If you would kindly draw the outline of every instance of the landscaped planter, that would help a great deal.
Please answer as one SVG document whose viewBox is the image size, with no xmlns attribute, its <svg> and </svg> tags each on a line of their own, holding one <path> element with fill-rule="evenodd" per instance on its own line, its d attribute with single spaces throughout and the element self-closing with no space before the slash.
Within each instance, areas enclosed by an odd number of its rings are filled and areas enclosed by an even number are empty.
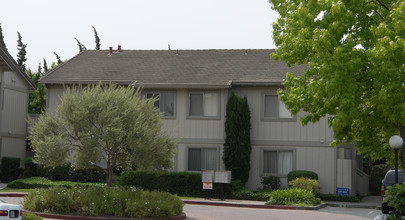
<svg viewBox="0 0 405 220">
<path fill-rule="evenodd" d="M 59 219 L 76 220 L 106 220 L 104 219 L 113 220 L 182 220 L 187 218 L 185 213 L 180 214 L 182 215 L 165 218 L 125 218 L 105 217 L 91 217 L 79 216 L 61 215 L 48 213 L 32 212 L 24 210 L 24 212 L 32 213 L 42 217 L 45 218 Z"/>
</svg>

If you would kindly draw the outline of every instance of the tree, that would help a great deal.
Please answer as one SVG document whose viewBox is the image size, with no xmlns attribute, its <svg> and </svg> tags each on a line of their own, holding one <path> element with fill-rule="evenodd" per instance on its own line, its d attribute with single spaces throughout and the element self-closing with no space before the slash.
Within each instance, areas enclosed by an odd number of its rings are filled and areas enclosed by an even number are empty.
<svg viewBox="0 0 405 220">
<path fill-rule="evenodd" d="M 376 0 L 365 0 L 351 1 L 347 0 L 335 1 L 329 0 L 323 1 L 309 0 L 311 1 L 296 0 L 292 1 L 270 0 L 273 9 L 280 14 L 278 21 L 273 24 L 273 35 L 274 41 L 278 48 L 272 58 L 284 60 L 288 65 L 297 64 L 308 64 L 308 69 L 301 75 L 294 76 L 288 73 L 284 84 L 285 90 L 278 91 L 279 96 L 293 114 L 297 114 L 301 110 L 308 112 L 300 120 L 304 125 L 310 122 L 316 122 L 322 117 L 329 116 L 329 126 L 333 129 L 335 140 L 331 145 L 354 142 L 359 153 L 367 153 L 372 159 L 378 159 L 393 153 L 387 144 L 389 137 L 400 132 L 405 141 L 405 85 L 405 70 L 404 66 L 405 54 L 405 2 L 401 0 L 384 1 Z M 405 163 L 405 151 L 403 151 L 403 163 Z"/>
<path fill-rule="evenodd" d="M 17 46 L 18 51 L 17 58 L 17 63 L 22 69 L 24 71 L 26 70 L 25 63 L 27 59 L 26 58 L 26 50 L 27 44 L 25 44 L 22 42 L 22 38 L 20 33 L 18 32 L 17 31 L 18 35 Z"/>
<path fill-rule="evenodd" d="M 233 91 L 232 92 L 227 103 L 226 114 L 225 129 L 226 135 L 223 154 L 223 160 L 225 164 L 226 169 L 232 171 L 232 175 L 233 179 L 239 179 L 243 183 L 247 182 L 249 178 L 251 145 L 250 138 L 251 123 L 250 122 L 250 112 L 248 103 L 246 97 L 242 98 L 235 95 Z"/>
<path fill-rule="evenodd" d="M 0 23 L 0 46 L 7 50 L 7 48 L 5 42 L 4 43 L 4 38 L 1 25 Z"/>
<path fill-rule="evenodd" d="M 113 168 L 130 169 L 167 169 L 172 167 L 172 161 L 176 147 L 176 140 L 172 139 L 163 129 L 162 115 L 154 105 L 155 99 L 141 99 L 141 89 L 137 89 L 132 86 L 122 87 L 113 84 L 105 85 L 98 84 L 86 87 L 73 87 L 61 97 L 61 102 L 57 107 L 54 113 L 48 112 L 40 116 L 37 122 L 33 123 L 29 138 L 35 153 L 34 162 L 46 166 L 56 167 L 70 161 L 76 168 L 83 168 L 103 162 L 106 164 L 107 186 L 112 186 Z"/>
<path fill-rule="evenodd" d="M 57 65 L 61 64 L 62 62 L 62 60 L 61 60 L 59 55 L 57 53 L 53 52 L 57 60 Z M 52 68 L 53 68 L 53 67 L 52 66 Z"/>
<path fill-rule="evenodd" d="M 43 58 L 43 70 L 45 74 L 49 69 L 47 64 L 47 60 L 46 62 L 45 58 Z M 60 58 L 59 59 L 60 61 Z"/>
<path fill-rule="evenodd" d="M 96 30 L 93 25 L 92 27 L 94 31 L 95 41 L 96 46 L 95 47 L 96 50 L 100 50 L 100 39 Z"/>
<path fill-rule="evenodd" d="M 38 72 L 33 72 L 29 69 L 25 71 L 27 75 L 32 81 L 35 85 L 37 89 L 35 90 L 30 91 L 29 96 L 29 100 L 28 113 L 39 114 L 45 112 L 46 104 L 46 89 L 44 85 L 39 83 L 39 80 L 43 75 L 41 64 L 42 63 L 39 63 L 38 70 Z"/>
<path fill-rule="evenodd" d="M 81 51 L 86 50 L 88 49 L 76 38 L 74 38 L 77 42 L 79 48 L 79 52 L 83 52 Z"/>
</svg>

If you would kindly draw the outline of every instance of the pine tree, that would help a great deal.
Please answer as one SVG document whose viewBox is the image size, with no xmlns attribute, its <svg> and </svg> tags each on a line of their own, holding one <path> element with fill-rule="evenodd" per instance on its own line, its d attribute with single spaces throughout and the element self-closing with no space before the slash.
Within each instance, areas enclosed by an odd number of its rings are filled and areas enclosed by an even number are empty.
<svg viewBox="0 0 405 220">
<path fill-rule="evenodd" d="M 3 36 L 1 24 L 0 25 L 0 46 L 1 46 L 5 49 L 7 50 L 7 48 L 4 41 L 4 36 Z"/>
<path fill-rule="evenodd" d="M 88 49 L 76 38 L 74 38 L 77 42 L 79 48 L 79 52 L 83 52 L 81 51 L 86 50 Z"/>
<path fill-rule="evenodd" d="M 62 63 L 62 62 L 59 55 L 57 53 L 53 52 L 55 54 L 57 61 L 57 63 L 58 65 Z"/>
<path fill-rule="evenodd" d="M 100 50 L 100 41 L 101 41 L 95 28 L 94 27 L 93 25 L 92 27 L 94 31 L 95 41 L 96 46 L 95 47 L 96 50 Z"/>
<path fill-rule="evenodd" d="M 239 97 L 232 92 L 227 103 L 226 112 L 226 117 L 225 128 L 226 136 L 223 153 L 223 159 L 226 169 L 232 171 L 232 179 L 236 179 L 241 180 L 242 183 L 246 183 L 249 178 L 251 145 L 250 138 L 251 123 L 250 122 L 250 111 L 246 96 L 243 98 Z"/>
<path fill-rule="evenodd" d="M 17 58 L 17 64 L 23 69 L 24 73 L 26 69 L 25 65 L 26 60 L 26 50 L 27 44 L 25 44 L 22 42 L 22 38 L 20 33 L 18 32 L 17 31 L 18 35 L 17 45 L 18 51 Z"/>
<path fill-rule="evenodd" d="M 47 64 L 46 60 L 43 58 L 43 70 L 45 74 L 48 70 L 49 70 Z"/>
</svg>

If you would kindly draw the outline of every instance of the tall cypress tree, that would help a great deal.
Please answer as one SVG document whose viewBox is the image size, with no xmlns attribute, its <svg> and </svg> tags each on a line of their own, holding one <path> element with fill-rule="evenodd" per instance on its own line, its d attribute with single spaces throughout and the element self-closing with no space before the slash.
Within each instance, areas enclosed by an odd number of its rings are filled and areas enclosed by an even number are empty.
<svg viewBox="0 0 405 220">
<path fill-rule="evenodd" d="M 100 50 L 100 41 L 101 41 L 95 28 L 94 27 L 93 25 L 92 27 L 94 31 L 95 41 L 96 46 L 95 47 L 96 50 Z"/>
<path fill-rule="evenodd" d="M 57 63 L 58 65 L 62 63 L 62 62 L 59 55 L 57 53 L 53 52 L 56 57 L 57 61 Z M 53 68 L 53 67 L 52 66 L 52 68 Z"/>
<path fill-rule="evenodd" d="M 26 69 L 25 65 L 26 60 L 26 50 L 27 44 L 25 44 L 22 42 L 22 38 L 20 33 L 18 32 L 17 31 L 18 35 L 17 46 L 18 51 L 17 58 L 17 64 L 23 69 L 24 73 Z"/>
<path fill-rule="evenodd" d="M 236 95 L 232 92 L 227 103 L 226 112 L 225 130 L 226 134 L 223 155 L 223 159 L 226 169 L 232 171 L 232 178 L 241 180 L 242 184 L 246 183 L 249 178 L 251 145 L 250 138 L 251 123 L 250 122 L 250 111 L 246 96 L 242 98 Z"/>
<path fill-rule="evenodd" d="M 45 74 L 49 69 L 47 64 L 47 60 L 46 62 L 45 58 L 43 58 L 43 70 Z"/>
<path fill-rule="evenodd" d="M 7 48 L 4 41 L 4 36 L 3 36 L 1 24 L 0 25 L 0 46 L 1 46 L 5 49 L 7 50 Z"/>
<path fill-rule="evenodd" d="M 79 48 L 79 52 L 83 52 L 81 51 L 86 50 L 88 49 L 76 38 L 74 38 L 77 42 Z"/>
</svg>

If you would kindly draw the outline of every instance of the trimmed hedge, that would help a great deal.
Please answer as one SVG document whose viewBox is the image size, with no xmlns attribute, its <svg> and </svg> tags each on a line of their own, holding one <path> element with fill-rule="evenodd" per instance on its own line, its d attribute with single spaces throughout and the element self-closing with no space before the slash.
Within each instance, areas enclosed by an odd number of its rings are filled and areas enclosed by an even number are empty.
<svg viewBox="0 0 405 220">
<path fill-rule="evenodd" d="M 380 196 L 381 192 L 381 187 L 382 181 L 384 178 L 387 172 L 390 168 L 390 166 L 386 164 L 380 164 L 372 166 L 370 173 L 369 179 L 370 189 L 370 193 L 373 195 Z"/>
<path fill-rule="evenodd" d="M 245 189 L 240 190 L 236 191 L 233 191 L 231 196 L 228 198 L 232 199 L 245 200 L 264 201 L 268 201 L 270 198 L 271 192 L 273 191 L 269 190 L 253 190 L 245 188 Z"/>
<path fill-rule="evenodd" d="M 270 176 L 265 176 L 261 178 L 261 184 L 262 184 L 264 189 L 268 189 L 277 190 L 280 186 L 280 178 L 276 176 L 268 175 Z"/>
<path fill-rule="evenodd" d="M 17 179 L 21 176 L 23 170 L 20 167 L 20 158 L 4 157 L 1 160 L 1 180 L 5 182 L 8 182 Z"/>
<path fill-rule="evenodd" d="M 270 199 L 264 204 L 269 205 L 283 205 L 304 206 L 313 206 L 317 205 L 321 203 L 321 201 L 318 197 L 317 199 L 312 192 L 306 190 L 294 188 L 288 188 L 290 189 L 285 189 L 273 191 L 270 196 Z"/>
<path fill-rule="evenodd" d="M 290 171 L 287 176 L 287 178 L 288 182 L 289 182 L 293 180 L 301 177 L 305 177 L 305 178 L 318 180 L 318 176 L 315 172 L 311 171 L 303 170 L 296 170 L 294 171 Z"/>
<path fill-rule="evenodd" d="M 123 172 L 121 176 L 117 177 L 117 181 L 118 185 L 123 186 L 133 186 L 135 187 L 153 191 L 154 190 L 167 192 L 181 196 L 200 197 L 204 197 L 206 194 L 205 190 L 203 190 L 200 173 L 177 172 L 157 171 L 152 171 L 138 170 L 136 171 L 129 171 Z M 221 188 L 219 184 L 214 184 L 213 189 L 211 193 L 211 197 L 219 197 Z M 226 197 L 230 197 L 232 190 L 232 184 L 224 184 L 224 192 Z"/>
<path fill-rule="evenodd" d="M 166 218 L 181 215 L 183 210 L 183 203 L 178 197 L 165 192 L 152 192 L 140 190 L 133 188 L 97 187 L 86 188 L 80 187 L 76 187 L 69 189 L 62 187 L 56 187 L 47 189 L 39 189 L 28 194 L 24 200 L 24 208 L 30 211 L 39 212 L 47 212 L 59 214 L 73 214 L 83 216 L 97 216 L 108 217 L 112 216 L 126 218 Z"/>
<path fill-rule="evenodd" d="M 22 189 L 29 189 L 44 188 L 48 188 L 58 186 L 69 188 L 71 188 L 75 186 L 82 186 L 86 187 L 93 186 L 105 186 L 105 184 L 97 183 L 83 183 L 79 182 L 59 181 L 52 181 L 48 179 L 41 177 L 32 177 L 28 178 L 15 180 L 9 183 L 8 182 L 7 188 Z"/>
<path fill-rule="evenodd" d="M 315 194 L 316 197 L 321 199 L 323 201 L 330 201 L 347 202 L 360 202 L 360 199 L 357 197 L 353 195 L 349 195 L 347 196 L 343 195 L 331 194 L 321 194 L 317 193 L 319 194 Z"/>
</svg>

